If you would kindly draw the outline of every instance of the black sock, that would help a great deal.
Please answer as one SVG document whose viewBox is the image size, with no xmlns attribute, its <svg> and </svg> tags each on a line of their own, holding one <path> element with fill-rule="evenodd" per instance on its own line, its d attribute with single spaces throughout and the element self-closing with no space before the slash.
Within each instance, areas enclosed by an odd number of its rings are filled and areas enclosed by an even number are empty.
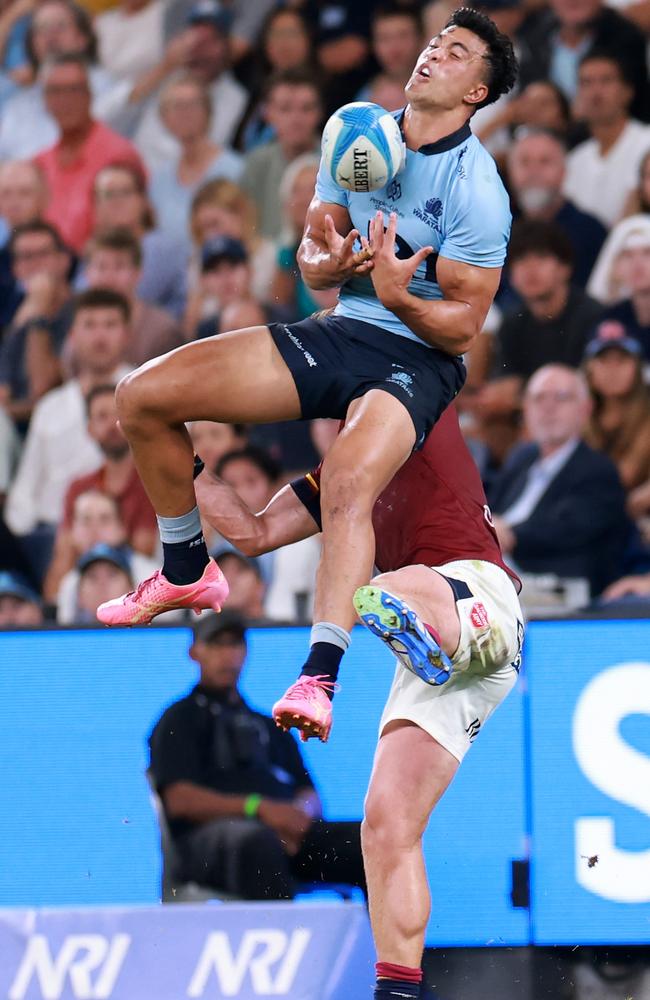
<svg viewBox="0 0 650 1000">
<path fill-rule="evenodd" d="M 177 585 L 187 585 L 200 579 L 209 560 L 208 554 L 203 534 L 199 533 L 193 538 L 187 541 L 172 543 L 162 542 L 164 560 L 162 572 L 166 579 L 171 583 Z"/>
<path fill-rule="evenodd" d="M 402 980 L 382 978 L 378 978 L 376 982 L 374 994 L 374 1000 L 402 1000 L 402 998 L 408 998 L 408 1000 L 419 1000 L 421 993 L 421 984 Z"/>
<path fill-rule="evenodd" d="M 338 646 L 325 641 L 312 644 L 307 660 L 301 670 L 301 676 L 321 676 L 333 682 L 337 679 L 340 663 L 344 650 Z M 328 693 L 332 699 L 334 691 Z"/>
</svg>

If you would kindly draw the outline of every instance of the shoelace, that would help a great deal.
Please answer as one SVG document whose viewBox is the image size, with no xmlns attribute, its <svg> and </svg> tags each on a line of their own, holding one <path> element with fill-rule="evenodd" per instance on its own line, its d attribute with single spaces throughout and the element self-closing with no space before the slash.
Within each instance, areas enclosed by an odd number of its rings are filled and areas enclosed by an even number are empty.
<svg viewBox="0 0 650 1000">
<path fill-rule="evenodd" d="M 161 571 L 157 570 L 152 576 L 143 581 L 132 591 L 124 595 L 128 598 L 131 598 L 135 601 L 139 600 L 146 589 L 156 583 L 161 575 Z"/>
<path fill-rule="evenodd" d="M 314 688 L 329 692 L 335 693 L 340 689 L 340 685 L 333 681 L 327 679 L 326 675 L 320 675 L 318 676 L 306 676 L 300 677 L 296 683 L 289 690 L 285 696 L 286 700 L 298 700 L 315 693 Z"/>
</svg>

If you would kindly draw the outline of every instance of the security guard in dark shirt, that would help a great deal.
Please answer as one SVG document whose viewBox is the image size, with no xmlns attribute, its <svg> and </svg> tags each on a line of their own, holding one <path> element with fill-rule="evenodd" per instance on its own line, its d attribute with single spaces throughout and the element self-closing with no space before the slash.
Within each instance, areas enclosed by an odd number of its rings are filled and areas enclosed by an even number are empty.
<svg viewBox="0 0 650 1000">
<path fill-rule="evenodd" d="M 183 863 L 185 879 L 248 899 L 292 899 L 301 883 L 345 883 L 365 887 L 358 822 L 327 823 L 320 817 L 320 802 L 293 736 L 278 729 L 271 718 L 251 710 L 236 688 L 246 655 L 245 621 L 235 612 L 225 612 L 200 618 L 189 655 L 201 666 L 200 682 L 189 695 L 167 708 L 150 737 L 151 773 L 162 799 L 172 835 Z"/>
</svg>

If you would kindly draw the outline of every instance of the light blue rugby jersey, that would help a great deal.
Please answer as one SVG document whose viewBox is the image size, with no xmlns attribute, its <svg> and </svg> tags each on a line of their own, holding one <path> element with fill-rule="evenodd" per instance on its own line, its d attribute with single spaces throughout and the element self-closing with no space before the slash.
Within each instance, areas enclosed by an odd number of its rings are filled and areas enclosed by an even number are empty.
<svg viewBox="0 0 650 1000">
<path fill-rule="evenodd" d="M 485 267 L 501 267 L 505 259 L 511 223 L 509 200 L 493 159 L 466 125 L 443 139 L 414 151 L 407 149 L 405 167 L 387 186 L 369 193 L 353 193 L 338 186 L 320 164 L 315 193 L 322 202 L 338 204 L 348 209 L 354 228 L 367 236 L 370 222 L 377 210 L 383 210 L 387 226 L 389 212 L 397 212 L 397 256 L 409 256 L 429 244 L 435 250 L 419 267 L 409 287 L 409 292 L 422 299 L 441 299 L 443 295 L 434 275 L 437 256 Z M 352 278 L 341 289 L 335 314 L 374 324 L 388 331 L 422 343 L 421 339 L 379 301 L 369 276 Z M 403 115 L 401 110 L 394 115 L 400 121 Z"/>
</svg>

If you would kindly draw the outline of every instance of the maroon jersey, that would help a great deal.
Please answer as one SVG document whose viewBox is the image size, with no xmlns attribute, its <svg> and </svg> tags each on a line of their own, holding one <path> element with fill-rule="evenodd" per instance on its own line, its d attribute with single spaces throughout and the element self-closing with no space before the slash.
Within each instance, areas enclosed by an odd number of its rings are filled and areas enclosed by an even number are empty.
<svg viewBox="0 0 650 1000">
<path fill-rule="evenodd" d="M 373 510 L 373 524 L 376 542 L 376 565 L 382 573 L 415 564 L 438 565 L 457 560 L 484 560 L 498 565 L 508 573 L 519 591 L 521 584 L 516 575 L 504 562 L 478 470 L 461 434 L 455 406 L 449 405 L 429 434 L 422 449 L 412 454 L 377 500 Z M 319 470 L 306 477 L 315 493 L 318 489 Z"/>
</svg>

